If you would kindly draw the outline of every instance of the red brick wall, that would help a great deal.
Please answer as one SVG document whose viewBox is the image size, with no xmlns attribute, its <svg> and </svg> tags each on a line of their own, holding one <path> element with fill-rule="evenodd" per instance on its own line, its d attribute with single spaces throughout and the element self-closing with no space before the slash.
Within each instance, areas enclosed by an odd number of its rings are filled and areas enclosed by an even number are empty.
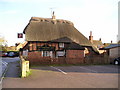
<svg viewBox="0 0 120 90">
<path fill-rule="evenodd" d="M 69 64 L 80 64 L 84 63 L 84 50 L 67 50 L 66 53 L 66 63 Z"/>
<path fill-rule="evenodd" d="M 88 49 L 90 53 L 86 54 L 84 58 L 84 50 L 66 50 L 66 57 L 62 57 L 54 58 L 56 57 L 52 58 L 48 57 L 43 57 L 41 56 L 41 52 L 39 51 L 29 52 L 28 55 L 28 59 L 30 62 L 30 64 L 80 64 L 84 63 L 89 64 L 100 64 L 109 63 L 110 61 L 108 59 L 108 55 L 104 53 L 104 54 L 99 55 L 94 52 L 91 48 L 88 48 Z M 29 50 L 36 50 L 36 46 L 42 46 L 46 43 L 31 43 L 29 48 L 31 49 Z M 58 43 L 50 43 L 49 46 L 55 46 L 57 51 L 58 49 Z"/>
<path fill-rule="evenodd" d="M 84 50 L 67 50 L 66 53 L 66 57 L 69 58 L 84 58 Z"/>
<path fill-rule="evenodd" d="M 77 50 L 74 51 L 74 50 L 69 51 L 71 50 L 67 51 L 67 54 L 71 54 L 74 53 L 75 55 L 75 56 L 73 54 L 73 57 L 70 57 L 70 55 L 66 55 L 69 57 L 60 57 L 56 58 L 44 57 L 41 56 L 41 52 L 39 51 L 30 52 L 29 51 L 28 56 L 27 60 L 31 62 L 29 63 L 33 65 L 36 64 L 34 65 L 39 64 L 37 65 L 42 64 L 79 64 L 84 63 L 84 56 L 82 55 L 83 51 Z M 74 57 L 76 56 L 77 54 L 77 57 Z"/>
<path fill-rule="evenodd" d="M 83 64 L 84 62 L 84 58 L 66 58 L 66 64 Z"/>
<path fill-rule="evenodd" d="M 37 51 L 33 51 L 35 52 L 30 52 L 29 51 L 27 60 L 30 61 L 30 64 L 50 64 L 50 59 L 51 61 L 50 57 L 43 57 L 41 56 L 41 52 Z"/>
</svg>

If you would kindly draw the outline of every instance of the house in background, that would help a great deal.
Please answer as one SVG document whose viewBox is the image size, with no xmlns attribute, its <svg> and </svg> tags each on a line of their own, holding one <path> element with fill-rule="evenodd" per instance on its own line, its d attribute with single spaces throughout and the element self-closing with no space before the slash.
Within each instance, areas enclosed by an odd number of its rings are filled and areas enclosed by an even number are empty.
<svg viewBox="0 0 120 90">
<path fill-rule="evenodd" d="M 104 43 L 103 45 L 101 38 L 98 40 L 94 40 L 93 38 L 92 31 L 90 31 L 89 41 L 93 44 L 93 46 L 97 48 L 100 54 L 104 52 L 104 50 L 99 49 L 104 47 Z"/>
<path fill-rule="evenodd" d="M 111 62 L 113 62 L 114 59 L 120 57 L 120 52 L 119 54 L 120 50 L 120 44 L 112 44 L 112 43 L 106 47 L 102 48 L 102 50 L 105 50 L 108 54 L 110 61 Z"/>
<path fill-rule="evenodd" d="M 25 35 L 26 44 L 23 48 L 22 53 L 23 56 L 27 57 L 27 60 L 30 61 L 30 64 L 79 64 L 84 63 L 86 62 L 85 58 L 87 58 L 87 60 L 90 60 L 91 57 L 95 57 L 94 56 L 99 54 L 99 52 L 97 48 L 82 34 L 75 28 L 73 23 L 67 20 L 60 19 L 56 19 L 54 12 L 52 18 L 46 18 L 32 17 L 29 22 L 27 26 L 25 28 L 23 32 Z"/>
<path fill-rule="evenodd" d="M 16 48 L 16 46 L 8 46 L 10 47 L 6 47 L 7 51 L 17 51 Z"/>
</svg>

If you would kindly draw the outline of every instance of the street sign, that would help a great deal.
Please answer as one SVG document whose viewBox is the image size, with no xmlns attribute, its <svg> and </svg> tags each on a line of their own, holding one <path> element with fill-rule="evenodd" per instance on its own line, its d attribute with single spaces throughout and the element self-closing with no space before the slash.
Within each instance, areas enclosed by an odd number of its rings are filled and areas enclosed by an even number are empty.
<svg viewBox="0 0 120 90">
<path fill-rule="evenodd" d="M 23 38 L 23 33 L 18 33 L 17 37 L 18 35 L 18 38 Z"/>
</svg>

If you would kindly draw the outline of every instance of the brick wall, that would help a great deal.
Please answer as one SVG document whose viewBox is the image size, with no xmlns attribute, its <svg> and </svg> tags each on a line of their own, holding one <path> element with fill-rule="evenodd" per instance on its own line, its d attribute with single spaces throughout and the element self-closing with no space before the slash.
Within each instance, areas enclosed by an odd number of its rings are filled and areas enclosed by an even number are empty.
<svg viewBox="0 0 120 90">
<path fill-rule="evenodd" d="M 75 58 L 71 57 L 61 57 L 55 58 L 45 57 L 41 57 L 41 52 L 40 52 L 34 51 L 36 52 L 29 52 L 27 60 L 31 61 L 30 62 L 30 66 L 32 63 L 32 65 L 36 64 L 34 65 L 47 64 L 84 64 L 82 63 L 89 64 L 105 64 L 110 63 L 110 61 L 108 55 L 105 53 L 100 55 L 94 54 L 96 55 L 86 55 L 86 57 L 85 58 L 79 57 L 80 58 L 75 57 L 77 58 L 73 57 Z"/>
<path fill-rule="evenodd" d="M 67 50 L 66 53 L 66 63 L 69 64 L 80 64 L 84 63 L 84 50 Z"/>
<path fill-rule="evenodd" d="M 66 53 L 66 57 L 69 58 L 84 58 L 84 50 L 67 50 Z"/>
<path fill-rule="evenodd" d="M 59 58 L 53 57 L 55 58 L 47 57 L 42 57 L 41 52 L 42 51 L 33 51 L 28 53 L 28 57 L 27 58 L 30 62 L 30 64 L 84 64 L 82 63 L 89 64 L 103 64 L 110 63 L 110 61 L 107 53 L 104 53 L 99 55 L 95 53 L 92 49 L 87 47 L 87 48 L 89 52 L 87 53 L 86 54 L 84 58 L 84 52 L 85 54 L 84 50 L 66 50 L 66 57 L 57 57 Z M 30 50 L 34 50 L 37 48 L 34 46 L 41 46 L 45 44 L 46 43 L 33 43 L 31 44 L 30 45 Z M 48 45 L 53 46 L 55 46 L 57 50 L 58 48 L 58 44 L 56 43 L 52 43 Z"/>
<path fill-rule="evenodd" d="M 70 50 L 66 52 L 69 54 L 73 54 L 74 53 L 74 55 L 72 55 L 72 58 L 70 55 L 66 55 L 69 57 L 61 57 L 55 58 L 47 57 L 43 57 L 41 56 L 41 52 L 40 51 L 36 51 L 30 52 L 28 54 L 27 60 L 31 62 L 29 63 L 33 65 L 35 64 L 35 65 L 39 64 L 37 65 L 42 64 L 79 64 L 84 62 L 84 58 L 82 54 L 83 52 L 84 51 L 79 51 L 79 52 L 76 50 L 71 50 L 70 52 Z M 78 56 L 76 57 L 75 58 L 76 55 Z M 76 54 L 80 54 L 78 55 Z"/>
<path fill-rule="evenodd" d="M 30 52 L 29 51 L 27 60 L 30 61 L 30 64 L 50 64 L 50 57 L 41 57 L 41 52 L 39 51 L 33 51 L 35 52 Z"/>
</svg>

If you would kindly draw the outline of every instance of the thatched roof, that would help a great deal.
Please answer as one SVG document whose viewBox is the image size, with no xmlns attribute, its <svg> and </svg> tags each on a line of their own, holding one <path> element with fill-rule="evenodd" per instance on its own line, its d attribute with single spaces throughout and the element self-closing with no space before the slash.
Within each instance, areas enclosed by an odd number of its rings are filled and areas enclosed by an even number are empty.
<svg viewBox="0 0 120 90">
<path fill-rule="evenodd" d="M 73 41 L 67 37 L 63 37 L 58 39 L 52 40 L 49 42 L 55 42 L 68 43 L 72 43 Z"/>
<path fill-rule="evenodd" d="M 104 46 L 102 42 L 103 41 L 97 40 L 93 40 L 93 45 L 98 48 L 100 48 Z"/>
<path fill-rule="evenodd" d="M 26 41 L 49 41 L 57 39 L 64 37 L 68 37 L 69 38 L 75 42 L 79 43 L 80 45 L 91 46 L 91 44 L 88 39 L 75 28 L 72 22 L 65 20 L 61 20 L 59 19 L 53 20 L 49 18 L 44 18 L 32 17 L 30 20 L 30 21 L 24 30 Z"/>
<path fill-rule="evenodd" d="M 102 41 L 97 40 L 93 40 L 93 44 L 97 46 L 97 45 L 101 45 L 102 46 L 103 45 Z"/>
<path fill-rule="evenodd" d="M 67 20 L 57 19 L 54 20 L 50 18 L 46 18 L 32 17 L 29 22 L 27 26 L 25 28 L 23 32 L 25 35 L 25 36 L 26 41 L 52 41 L 56 40 L 60 38 L 66 37 L 73 41 L 74 42 L 80 44 L 82 46 L 92 46 L 91 42 L 81 33 L 75 28 L 73 23 Z"/>
</svg>

